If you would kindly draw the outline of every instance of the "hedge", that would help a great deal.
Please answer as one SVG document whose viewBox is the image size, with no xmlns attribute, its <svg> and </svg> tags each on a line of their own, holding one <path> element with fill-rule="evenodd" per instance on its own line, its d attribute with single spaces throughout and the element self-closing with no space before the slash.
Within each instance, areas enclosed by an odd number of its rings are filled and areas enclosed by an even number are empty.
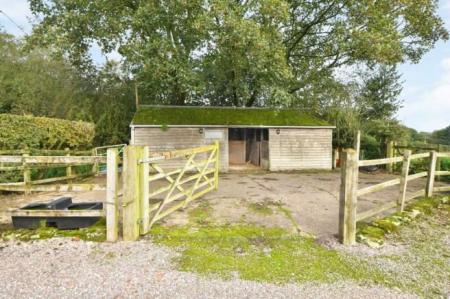
<svg viewBox="0 0 450 299">
<path fill-rule="evenodd" d="M 0 114 L 0 149 L 58 149 L 70 148 L 71 149 L 87 149 L 92 147 L 95 131 L 94 124 L 86 122 L 76 121 L 71 121 L 59 119 L 43 117 L 25 116 L 9 114 Z"/>
</svg>

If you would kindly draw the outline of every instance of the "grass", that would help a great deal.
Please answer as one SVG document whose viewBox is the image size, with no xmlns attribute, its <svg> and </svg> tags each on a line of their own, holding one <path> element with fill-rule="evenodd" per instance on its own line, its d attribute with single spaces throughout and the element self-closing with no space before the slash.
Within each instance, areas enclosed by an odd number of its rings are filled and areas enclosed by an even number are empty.
<svg viewBox="0 0 450 299">
<path fill-rule="evenodd" d="M 450 207 L 444 197 L 429 199 L 421 199 L 408 206 L 408 213 L 420 210 L 421 216 L 415 219 L 397 214 L 391 215 L 359 229 L 365 233 L 384 239 L 395 247 L 404 248 L 398 251 L 368 255 L 362 249 L 360 254 L 355 254 L 342 250 L 329 249 L 322 246 L 313 239 L 278 228 L 268 228 L 246 224 L 232 225 L 215 225 L 211 224 L 198 226 L 194 223 L 184 226 L 172 227 L 156 226 L 150 235 L 155 242 L 176 249 L 181 254 L 174 260 L 179 270 L 197 273 L 206 276 L 216 276 L 226 279 L 237 277 L 248 280 L 276 283 L 298 283 L 311 282 L 328 283 L 348 281 L 354 281 L 364 285 L 378 285 L 390 288 L 395 288 L 427 298 L 444 297 L 449 292 L 450 270 L 449 263 L 450 251 L 448 247 L 450 222 Z M 258 213 L 265 209 L 258 205 L 248 209 Z M 284 207 L 277 205 L 281 210 L 284 214 Z"/>
<path fill-rule="evenodd" d="M 68 237 L 88 241 L 102 242 L 106 240 L 106 223 L 105 219 L 102 219 L 92 226 L 75 230 L 59 230 L 54 227 L 46 227 L 43 225 L 37 229 L 14 229 L 8 228 L 0 230 L 0 239 L 7 241 L 8 240 L 31 241 L 31 240 L 46 239 L 57 237 Z"/>
<path fill-rule="evenodd" d="M 188 211 L 188 214 L 190 222 L 202 225 L 206 225 L 211 222 L 210 221 L 212 210 L 208 201 L 202 201 L 198 206 Z"/>
<path fill-rule="evenodd" d="M 226 225 L 218 226 L 201 227 L 196 230 L 186 227 L 173 227 L 167 228 L 160 226 L 153 228 L 152 239 L 161 244 L 180 249 L 182 254 L 176 261 L 180 270 L 199 273 L 205 275 L 213 274 L 225 278 L 230 278 L 237 273 L 241 279 L 279 283 L 315 281 L 322 282 L 332 282 L 344 279 L 349 279 L 359 281 L 376 282 L 385 280 L 385 274 L 381 272 L 370 268 L 366 262 L 353 259 L 334 250 L 329 250 L 315 243 L 314 239 L 301 237 L 279 228 L 266 228 L 250 225 Z"/>
<path fill-rule="evenodd" d="M 250 203 L 248 206 L 249 210 L 257 214 L 268 216 L 273 214 L 273 211 L 270 206 L 266 204 L 261 202 L 262 203 Z"/>
<path fill-rule="evenodd" d="M 383 246 L 385 238 L 387 234 L 396 233 L 402 225 L 411 223 L 415 218 L 421 215 L 430 215 L 438 208 L 449 208 L 450 200 L 448 196 L 442 196 L 444 197 L 421 198 L 408 205 L 402 213 L 398 212 L 388 216 L 373 221 L 369 223 L 357 223 L 357 241 L 367 244 L 374 247 Z"/>
</svg>

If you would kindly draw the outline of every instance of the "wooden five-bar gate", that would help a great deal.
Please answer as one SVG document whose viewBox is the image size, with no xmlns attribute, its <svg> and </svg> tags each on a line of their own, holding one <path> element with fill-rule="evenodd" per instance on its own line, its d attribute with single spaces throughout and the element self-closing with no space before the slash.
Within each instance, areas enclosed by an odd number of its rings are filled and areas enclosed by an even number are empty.
<svg viewBox="0 0 450 299">
<path fill-rule="evenodd" d="M 124 172 L 123 227 L 123 240 L 135 240 L 142 234 L 146 234 L 155 222 L 175 211 L 186 206 L 190 202 L 218 188 L 219 160 L 219 142 L 214 144 L 190 149 L 156 153 L 149 153 L 149 147 L 139 146 L 129 146 L 125 149 Z"/>
</svg>

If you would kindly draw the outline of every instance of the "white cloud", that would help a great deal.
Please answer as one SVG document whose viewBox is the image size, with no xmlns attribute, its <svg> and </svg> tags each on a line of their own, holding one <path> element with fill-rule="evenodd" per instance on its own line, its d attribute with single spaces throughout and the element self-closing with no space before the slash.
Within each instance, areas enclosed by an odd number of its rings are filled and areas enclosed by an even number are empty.
<svg viewBox="0 0 450 299">
<path fill-rule="evenodd" d="M 404 123 L 422 131 L 431 131 L 449 126 L 450 124 L 450 56 L 441 61 L 440 66 L 440 77 L 439 81 L 428 89 L 414 86 L 405 86 L 403 94 L 405 96 L 412 100 L 405 102 L 404 108 L 400 112 L 400 118 Z"/>
</svg>

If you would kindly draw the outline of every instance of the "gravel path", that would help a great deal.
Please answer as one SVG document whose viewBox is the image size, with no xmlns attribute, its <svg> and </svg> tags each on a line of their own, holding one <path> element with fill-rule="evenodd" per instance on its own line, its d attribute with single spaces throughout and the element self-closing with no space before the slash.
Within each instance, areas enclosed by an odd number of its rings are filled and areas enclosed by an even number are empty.
<svg viewBox="0 0 450 299">
<path fill-rule="evenodd" d="M 359 286 L 350 282 L 344 282 L 337 284 L 294 284 L 278 285 L 253 282 L 236 279 L 226 281 L 201 277 L 194 274 L 176 271 L 170 261 L 177 254 L 168 248 L 158 246 L 147 240 L 135 242 L 97 243 L 55 238 L 31 242 L 0 242 L 0 298 L 98 298 L 258 298 L 415 298 L 396 291 L 378 287 Z"/>
</svg>

